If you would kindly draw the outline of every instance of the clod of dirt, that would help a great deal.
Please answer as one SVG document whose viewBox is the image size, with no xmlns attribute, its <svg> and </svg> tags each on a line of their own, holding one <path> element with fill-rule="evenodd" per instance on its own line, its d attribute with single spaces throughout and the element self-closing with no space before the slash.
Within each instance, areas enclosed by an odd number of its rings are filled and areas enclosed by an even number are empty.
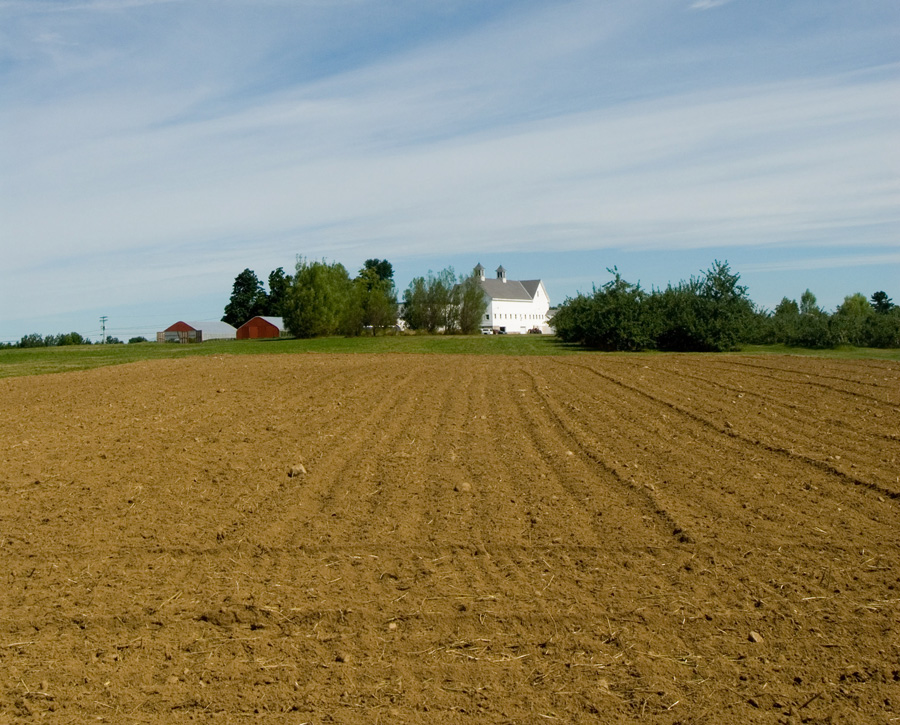
<svg viewBox="0 0 900 725">
<path fill-rule="evenodd" d="M 288 476 L 292 478 L 305 476 L 307 473 L 307 471 L 302 463 L 297 463 L 290 468 L 288 472 Z"/>
<path fill-rule="evenodd" d="M 759 633 L 755 631 L 751 631 L 749 634 L 748 639 L 751 642 L 755 643 L 759 643 L 763 642 L 763 637 Z"/>
<path fill-rule="evenodd" d="M 454 487 L 454 491 L 461 492 L 471 492 L 472 488 L 471 483 L 465 481 L 458 484 Z"/>
<path fill-rule="evenodd" d="M 343 652 L 338 652 L 335 656 L 335 661 L 339 663 L 350 663 L 350 657 L 349 653 Z"/>
</svg>

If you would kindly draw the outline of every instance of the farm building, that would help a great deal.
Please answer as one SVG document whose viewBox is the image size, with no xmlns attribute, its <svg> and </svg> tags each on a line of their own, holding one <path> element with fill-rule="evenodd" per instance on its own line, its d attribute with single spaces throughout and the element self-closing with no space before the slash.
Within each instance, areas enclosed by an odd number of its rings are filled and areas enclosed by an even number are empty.
<svg viewBox="0 0 900 725">
<path fill-rule="evenodd" d="M 168 342 L 189 343 L 220 339 L 236 339 L 236 329 L 227 323 L 219 321 L 186 322 L 179 321 L 161 332 L 157 332 L 157 342 Z"/>
<path fill-rule="evenodd" d="M 286 330 L 282 317 L 260 316 L 256 316 L 239 327 L 236 332 L 237 339 L 252 339 L 275 338 L 287 336 L 291 333 Z"/>
<path fill-rule="evenodd" d="M 488 306 L 481 325 L 483 331 L 490 330 L 503 333 L 525 333 L 536 329 L 544 333 L 552 333 L 548 323 L 550 304 L 546 290 L 541 280 L 529 280 L 519 281 L 506 279 L 506 270 L 501 266 L 496 270 L 496 279 L 485 279 L 485 267 L 479 264 L 475 268 L 475 273 L 488 301 Z"/>
</svg>

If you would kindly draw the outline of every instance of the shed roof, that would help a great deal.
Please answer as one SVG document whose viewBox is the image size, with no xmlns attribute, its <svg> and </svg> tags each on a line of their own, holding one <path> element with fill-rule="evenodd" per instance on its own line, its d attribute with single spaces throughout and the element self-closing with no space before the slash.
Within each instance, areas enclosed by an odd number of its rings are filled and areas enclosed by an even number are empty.
<svg viewBox="0 0 900 725">
<path fill-rule="evenodd" d="M 281 330 L 285 329 L 284 323 L 282 317 L 266 316 L 259 316 L 259 318 L 265 320 L 265 321 Z"/>
<path fill-rule="evenodd" d="M 236 328 L 229 324 L 221 321 L 200 321 L 194 322 L 188 321 L 184 323 L 196 330 L 202 331 L 206 336 L 211 335 L 229 335 L 234 336 L 236 332 Z"/>
</svg>

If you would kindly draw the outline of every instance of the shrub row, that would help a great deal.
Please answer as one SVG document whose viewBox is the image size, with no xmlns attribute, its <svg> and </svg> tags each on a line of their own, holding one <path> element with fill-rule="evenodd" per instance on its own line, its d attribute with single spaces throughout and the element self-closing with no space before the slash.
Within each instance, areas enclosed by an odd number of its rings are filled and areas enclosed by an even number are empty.
<svg viewBox="0 0 900 725">
<path fill-rule="evenodd" d="M 817 348 L 843 346 L 891 348 L 900 346 L 900 308 L 882 291 L 873 294 L 870 302 L 860 293 L 848 296 L 832 315 L 817 306 L 815 296 L 807 289 L 798 303 L 785 297 L 772 313 L 756 308 L 748 296 L 746 287 L 739 284 L 739 275 L 731 272 L 728 262 L 715 261 L 709 270 L 699 277 L 659 290 L 646 291 L 623 279 L 615 268 L 608 270 L 614 278 L 590 295 L 580 294 L 562 303 L 553 321 L 558 336 L 564 341 L 607 351 L 659 350 L 676 351 L 723 351 L 736 349 L 741 343 L 781 343 L 791 346 Z"/>
</svg>

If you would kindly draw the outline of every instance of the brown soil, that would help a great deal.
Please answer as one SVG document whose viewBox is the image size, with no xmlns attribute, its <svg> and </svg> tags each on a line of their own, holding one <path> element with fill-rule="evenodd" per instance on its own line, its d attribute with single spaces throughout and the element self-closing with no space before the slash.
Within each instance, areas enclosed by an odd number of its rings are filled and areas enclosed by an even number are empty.
<svg viewBox="0 0 900 725">
<path fill-rule="evenodd" d="M 0 721 L 48 722 L 499 723 L 887 723 L 900 721 L 900 366 L 894 363 L 741 356 L 586 356 L 558 358 L 279 355 L 157 361 L 62 375 L 0 380 Z"/>
</svg>

